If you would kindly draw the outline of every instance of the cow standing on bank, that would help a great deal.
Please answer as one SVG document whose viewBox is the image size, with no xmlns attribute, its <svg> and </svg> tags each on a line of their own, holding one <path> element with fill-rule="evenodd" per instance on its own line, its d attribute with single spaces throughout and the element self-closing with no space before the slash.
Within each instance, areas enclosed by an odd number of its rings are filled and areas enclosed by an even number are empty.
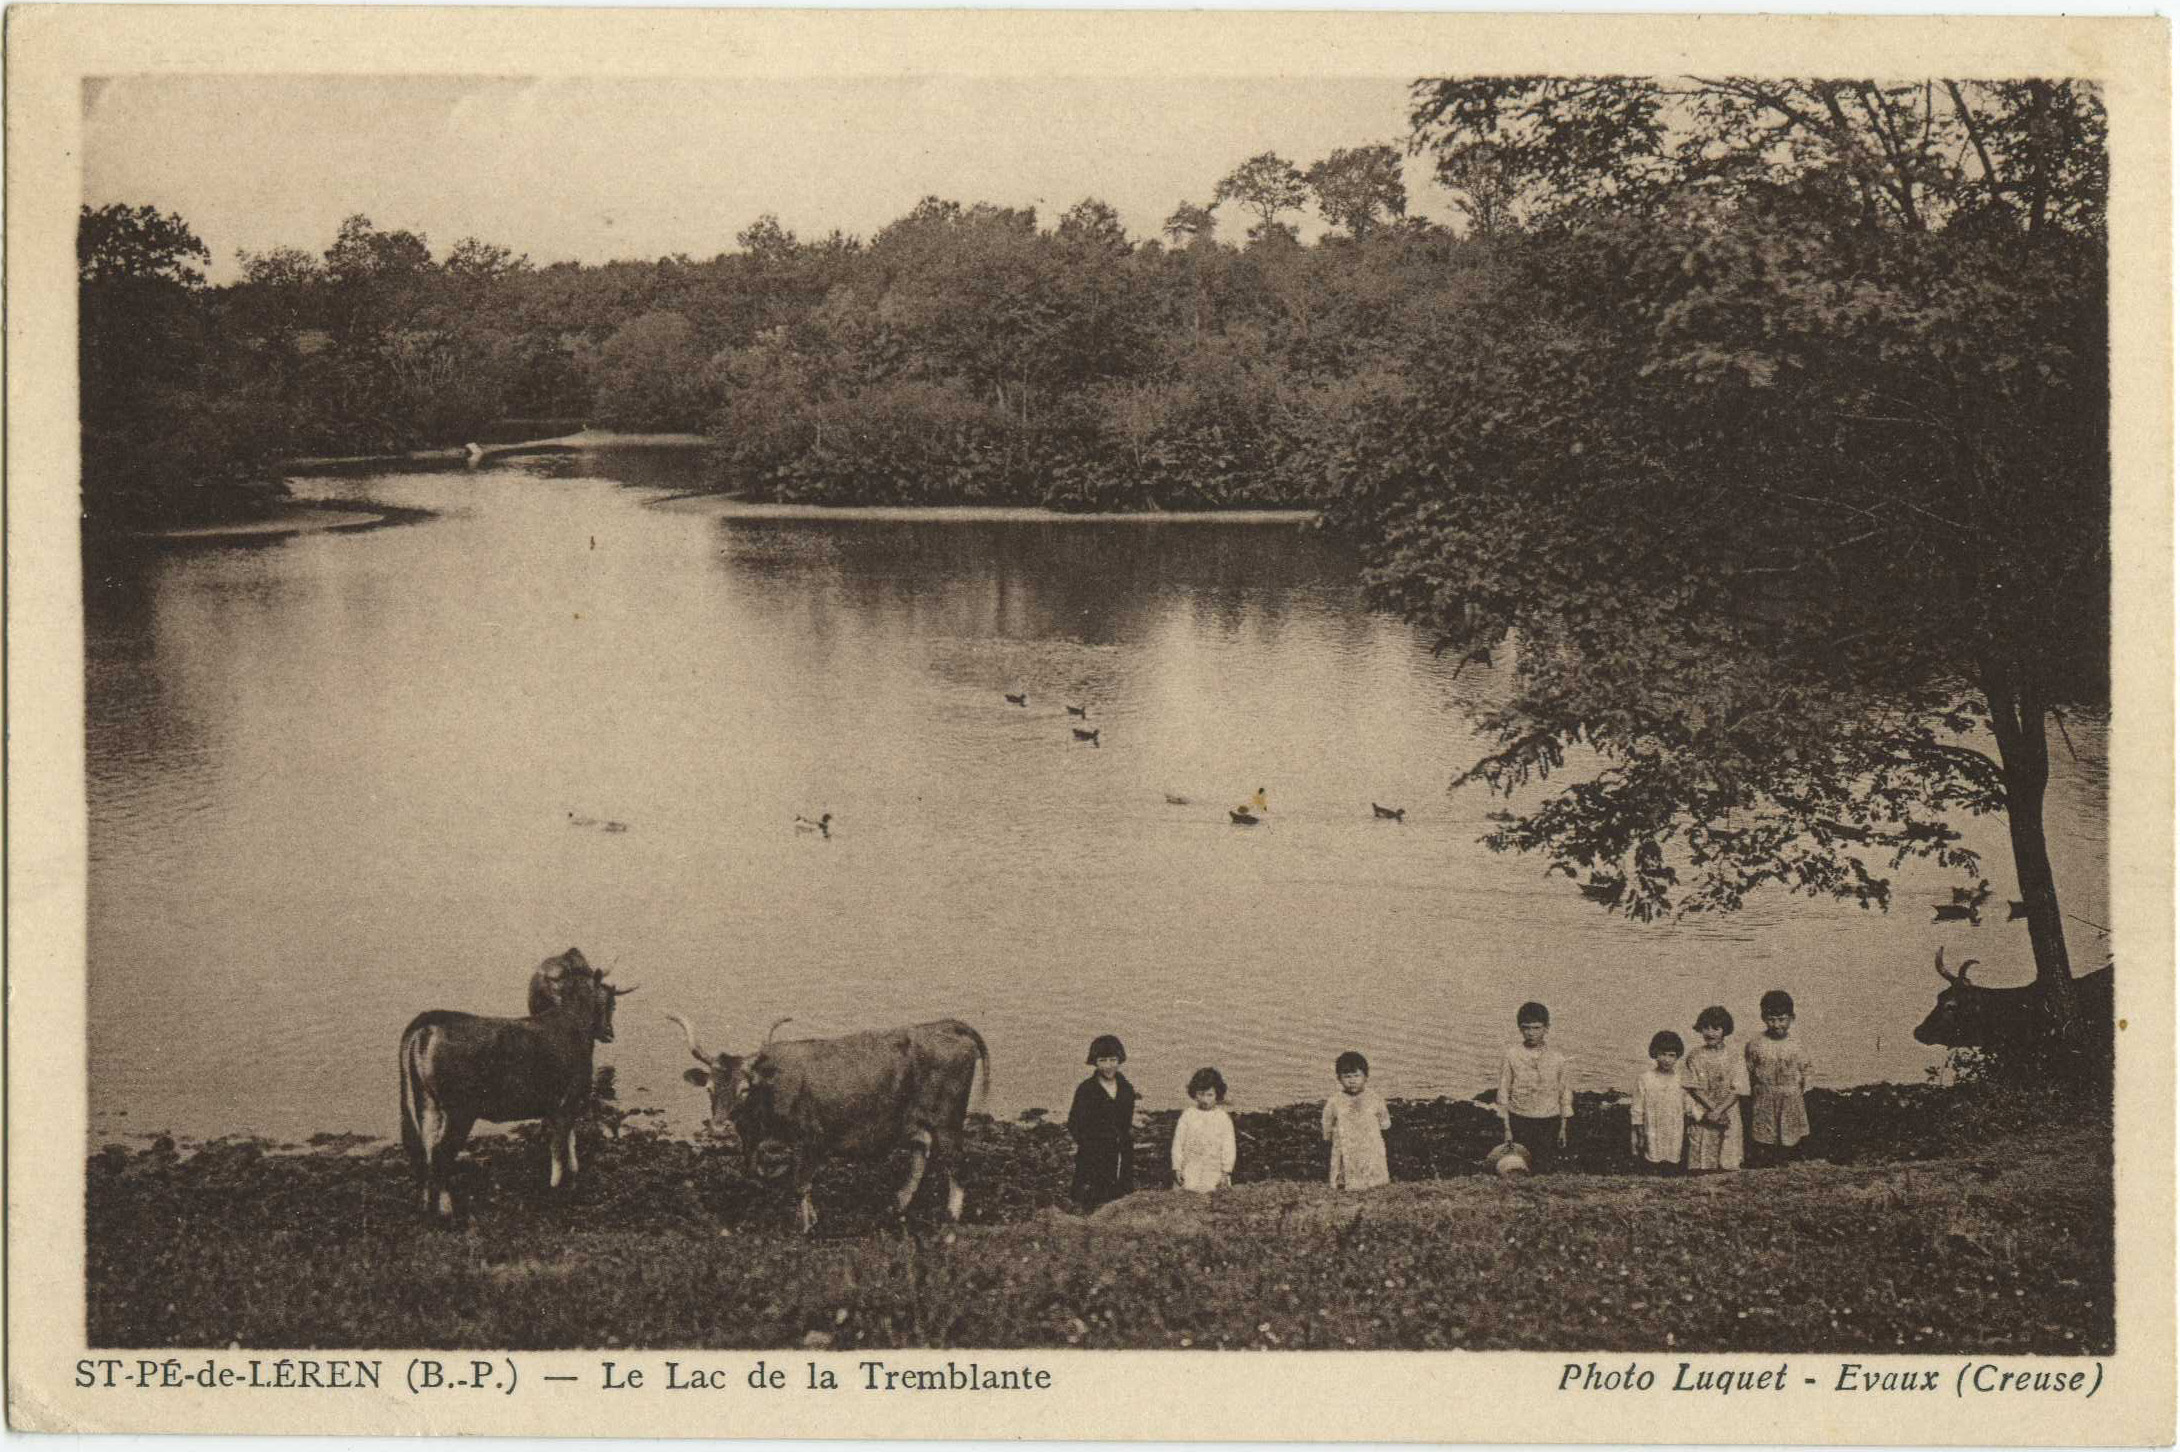
<svg viewBox="0 0 2180 1452">
<path fill-rule="evenodd" d="M 963 1127 L 981 1063 L 984 1095 L 989 1097 L 989 1050 L 975 1029 L 955 1019 L 828 1039 L 768 1042 L 753 1056 L 708 1055 L 687 1018 L 668 1014 L 683 1030 L 700 1067 L 686 1072 L 687 1081 L 710 1092 L 709 1127 L 753 1174 L 759 1146 L 772 1141 L 790 1149 L 800 1228 L 807 1235 L 817 1220 L 810 1192 L 818 1165 L 829 1155 L 879 1157 L 905 1146 L 911 1154 L 908 1175 L 895 1197 L 896 1213 L 905 1215 L 931 1163 L 945 1179 L 947 1215 L 958 1222 L 966 1196 L 955 1175 Z"/>
<path fill-rule="evenodd" d="M 402 1137 L 413 1170 L 423 1185 L 427 1212 L 450 1222 L 459 1213 L 454 1190 L 456 1161 L 476 1121 L 544 1120 L 551 1160 L 549 1187 L 572 1183 L 578 1168 L 574 1130 L 591 1094 L 595 1044 L 613 1042 L 613 1009 L 618 997 L 636 991 L 606 984 L 604 971 L 591 968 L 577 948 L 542 963 L 530 981 L 528 1018 L 495 1018 L 438 1009 L 419 1014 L 401 1035 L 399 1055 Z"/>
</svg>

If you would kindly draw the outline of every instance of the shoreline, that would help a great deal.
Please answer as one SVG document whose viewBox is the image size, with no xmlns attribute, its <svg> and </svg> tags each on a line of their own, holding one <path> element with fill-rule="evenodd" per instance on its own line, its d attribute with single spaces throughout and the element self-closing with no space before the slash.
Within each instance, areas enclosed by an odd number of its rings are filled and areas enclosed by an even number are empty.
<svg viewBox="0 0 2180 1452">
<path fill-rule="evenodd" d="M 1049 524 L 1099 523 L 1273 525 L 1303 526 L 1317 521 L 1319 510 L 1251 508 L 1230 510 L 1069 512 L 1031 505 L 830 505 L 762 502 L 710 491 L 687 491 L 649 501 L 646 507 L 669 513 L 698 514 L 731 519 L 799 521 L 830 520 L 860 522 Z"/>
<path fill-rule="evenodd" d="M 1911 1161 L 1932 1150 L 1959 1148 L 1957 1137 L 1910 1126 L 1910 1119 L 1953 1101 L 1987 1094 L 1980 1086 L 1881 1081 L 1839 1089 L 1815 1088 L 1808 1093 L 1809 1115 L 1834 1130 L 1833 1141 L 1819 1157 L 1841 1165 Z M 141 1130 L 108 1124 L 89 1133 L 86 1154 L 159 1152 L 184 1161 L 206 1152 L 242 1153 L 269 1158 L 371 1158 L 398 1147 L 398 1135 L 357 1130 L 320 1130 L 298 1141 L 243 1130 L 199 1136 L 163 1129 Z M 1395 1179 L 1444 1179 L 1484 1172 L 1483 1157 L 1498 1141 L 1496 1113 L 1488 1089 L 1469 1098 L 1388 1099 L 1397 1129 L 1413 1132 L 1415 1173 Z M 1324 1171 L 1321 1163 L 1304 1170 L 1303 1162 L 1324 1159 L 1317 1120 L 1323 1100 L 1311 1099 L 1264 1109 L 1230 1109 L 1244 1146 L 1257 1146 L 1257 1178 L 1294 1178 Z M 1625 1146 L 1630 1095 L 1622 1089 L 1578 1091 L 1568 1156 L 1587 1173 L 1614 1173 Z M 703 1148 L 701 1133 L 658 1128 L 663 1111 L 653 1105 L 611 1105 L 592 1112 L 585 1125 L 599 1135 Z M 968 1123 L 994 1143 L 1064 1128 L 1064 1115 L 1045 1107 L 1028 1107 L 1007 1118 L 972 1111 Z M 1163 1150 L 1182 1108 L 1139 1109 L 1136 1129 L 1139 1163 Z M 534 1124 L 478 1124 L 471 1143 L 513 1142 L 535 1134 Z M 1396 1164 L 1402 1156 L 1389 1138 Z"/>
<path fill-rule="evenodd" d="M 257 518 L 120 533 L 99 542 L 111 546 L 159 544 L 234 543 L 273 543 L 305 535 L 362 533 L 393 526 L 420 522 L 436 517 L 432 510 L 349 500 L 314 500 L 289 498 L 278 501 L 266 515 Z"/>
<path fill-rule="evenodd" d="M 941 505 L 825 504 L 756 501 L 725 490 L 702 488 L 677 490 L 643 502 L 645 507 L 670 513 L 756 521 L 819 521 L 920 523 L 1099 524 L 1120 523 L 1304 527 L 1318 522 L 1322 512 L 1315 508 L 1240 507 L 1231 509 L 1066 511 L 1038 505 L 996 503 Z M 358 501 L 312 501 L 281 498 L 262 517 L 123 532 L 112 538 L 129 542 L 268 541 L 303 534 L 358 531 L 431 518 L 434 512 Z M 507 444 L 479 445 L 478 466 L 503 458 L 634 449 L 690 450 L 710 447 L 715 441 L 703 434 L 667 431 L 628 433 L 588 428 L 574 433 Z M 399 465 L 459 465 L 470 459 L 467 445 L 452 445 L 387 452 L 293 457 L 276 461 L 271 470 L 283 478 L 308 478 Z"/>
<path fill-rule="evenodd" d="M 482 446 L 484 459 L 534 452 L 575 452 L 616 448 L 707 448 L 713 440 L 702 434 L 671 431 L 627 433 L 585 428 L 575 433 L 508 444 Z M 401 451 L 330 456 L 302 456 L 279 461 L 274 467 L 280 473 L 309 473 L 321 470 L 375 464 L 460 461 L 468 457 L 466 444 Z"/>
</svg>

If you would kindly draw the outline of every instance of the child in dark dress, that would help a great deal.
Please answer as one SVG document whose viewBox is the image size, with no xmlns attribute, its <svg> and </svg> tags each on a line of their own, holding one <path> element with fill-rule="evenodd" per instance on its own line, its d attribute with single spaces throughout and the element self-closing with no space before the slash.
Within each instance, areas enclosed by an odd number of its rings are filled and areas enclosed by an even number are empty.
<svg viewBox="0 0 2180 1452">
<path fill-rule="evenodd" d="M 1132 1127 L 1137 1093 L 1119 1069 L 1127 1055 L 1118 1037 L 1108 1034 L 1093 1040 L 1086 1061 L 1096 1071 L 1077 1086 L 1067 1124 L 1078 1146 L 1072 1191 L 1073 1203 L 1084 1213 L 1132 1192 L 1134 1183 Z"/>
</svg>

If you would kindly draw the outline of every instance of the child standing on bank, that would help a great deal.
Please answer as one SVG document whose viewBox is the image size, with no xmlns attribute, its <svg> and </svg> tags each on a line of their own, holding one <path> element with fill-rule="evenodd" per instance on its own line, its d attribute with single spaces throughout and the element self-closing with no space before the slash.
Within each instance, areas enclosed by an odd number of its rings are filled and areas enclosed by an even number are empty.
<svg viewBox="0 0 2180 1452">
<path fill-rule="evenodd" d="M 1071 1195 L 1078 1208 L 1085 1213 L 1132 1192 L 1134 1185 L 1132 1128 L 1137 1095 L 1132 1085 L 1119 1070 L 1127 1055 L 1117 1035 L 1099 1035 L 1090 1046 L 1086 1061 L 1095 1071 L 1077 1087 L 1067 1122 L 1078 1148 Z"/>
<path fill-rule="evenodd" d="M 1369 1064 L 1362 1053 L 1348 1050 L 1337 1057 L 1334 1070 L 1341 1090 L 1324 1103 L 1321 1121 L 1322 1136 L 1331 1143 L 1329 1184 L 1336 1189 L 1361 1190 L 1390 1183 L 1383 1134 L 1390 1126 L 1389 1112 L 1381 1097 L 1368 1087 Z"/>
<path fill-rule="evenodd" d="M 1793 999 L 1785 990 L 1768 990 L 1759 1001 L 1766 1034 L 1747 1043 L 1745 1055 L 1750 1091 L 1750 1162 L 1758 1166 L 1780 1165 L 1799 1158 L 1802 1141 L 1811 1133 L 1805 1102 L 1812 1066 L 1802 1046 L 1789 1038 L 1795 1014 Z"/>
<path fill-rule="evenodd" d="M 1648 1051 L 1653 1063 L 1652 1070 L 1640 1075 L 1630 1103 L 1631 1152 L 1648 1172 L 1662 1174 L 1679 1174 L 1683 1155 L 1688 1104 L 1686 1090 L 1680 1067 L 1685 1045 L 1676 1032 L 1662 1031 L 1653 1036 Z"/>
<path fill-rule="evenodd" d="M 1565 1056 L 1545 1045 L 1551 1019 L 1547 1007 L 1531 1000 L 1517 1010 L 1517 1025 L 1523 1041 L 1507 1050 L 1500 1077 L 1496 1104 L 1506 1142 L 1518 1143 L 1528 1152 L 1533 1173 L 1550 1170 L 1559 1150 L 1564 1149 L 1573 1112 L 1573 1094 Z"/>
<path fill-rule="evenodd" d="M 1171 1156 L 1177 1188 L 1204 1194 L 1230 1184 L 1238 1155 L 1232 1116 L 1222 1106 L 1228 1087 L 1216 1068 L 1204 1067 L 1191 1076 L 1186 1088 L 1193 1105 L 1182 1111 L 1175 1125 Z"/>
<path fill-rule="evenodd" d="M 1750 1093 L 1745 1059 L 1725 1045 L 1734 1028 L 1732 1016 L 1723 1006 L 1713 1005 L 1702 1010 L 1694 1024 L 1704 1043 L 1688 1054 L 1684 1063 L 1688 1097 L 1685 1165 L 1692 1173 L 1740 1169 L 1743 1159 L 1741 1099 Z"/>
</svg>

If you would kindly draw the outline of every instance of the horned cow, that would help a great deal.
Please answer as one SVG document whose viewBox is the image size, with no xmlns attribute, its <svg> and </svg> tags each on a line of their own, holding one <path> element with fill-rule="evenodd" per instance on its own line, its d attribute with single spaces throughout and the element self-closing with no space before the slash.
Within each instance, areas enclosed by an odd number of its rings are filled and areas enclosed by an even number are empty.
<svg viewBox="0 0 2180 1452">
<path fill-rule="evenodd" d="M 985 1096 L 990 1086 L 989 1052 L 976 1029 L 955 1019 L 825 1039 L 768 1041 L 750 1056 L 706 1053 L 691 1022 L 679 1015 L 668 1014 L 683 1030 L 699 1067 L 685 1072 L 686 1081 L 710 1092 L 709 1128 L 729 1150 L 742 1153 L 745 1172 L 754 1174 L 760 1147 L 773 1142 L 790 1150 L 800 1229 L 807 1235 L 817 1221 L 810 1190 L 819 1164 L 828 1156 L 881 1157 L 904 1145 L 911 1152 L 908 1176 L 894 1197 L 896 1213 L 905 1215 L 932 1163 L 945 1179 L 947 1214 L 959 1221 L 966 1196 L 955 1175 L 962 1130 L 981 1063 Z"/>
<path fill-rule="evenodd" d="M 531 979 L 528 1018 L 498 1018 L 444 1010 L 425 1011 L 409 1023 L 399 1043 L 402 1138 L 413 1170 L 423 1187 L 426 1212 L 450 1221 L 457 1216 L 454 1165 L 476 1121 L 545 1120 L 551 1159 L 549 1186 L 571 1183 L 578 1169 L 574 1129 L 591 1093 L 595 1044 L 613 1042 L 613 1009 L 618 997 L 635 991 L 605 983 L 606 972 L 592 968 L 577 948 L 542 963 Z"/>
<path fill-rule="evenodd" d="M 2037 984 L 2008 988 L 1989 988 L 1971 983 L 1968 973 L 1977 960 L 1967 960 L 1956 970 L 1947 970 L 1942 946 L 1936 954 L 1936 971 L 1946 983 L 1930 1013 L 1912 1033 L 1924 1045 L 1985 1049 L 2001 1053 L 2033 1047 L 2045 1032 L 2040 1000 L 2043 991 Z M 2113 1031 L 2112 970 L 2108 967 L 2074 979 L 2075 1006 L 2090 1045 L 2109 1055 Z"/>
</svg>

